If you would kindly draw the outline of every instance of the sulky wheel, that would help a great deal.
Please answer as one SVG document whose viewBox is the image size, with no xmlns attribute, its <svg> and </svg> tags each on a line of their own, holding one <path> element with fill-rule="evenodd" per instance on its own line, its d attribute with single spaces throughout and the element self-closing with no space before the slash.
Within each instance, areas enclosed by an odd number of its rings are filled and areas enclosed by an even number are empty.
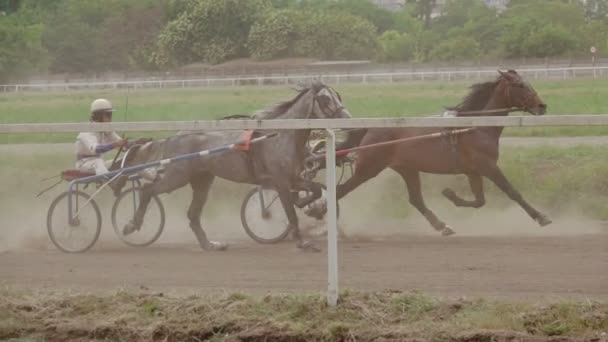
<svg viewBox="0 0 608 342">
<path fill-rule="evenodd" d="M 73 220 L 69 221 L 68 206 L 68 192 L 60 194 L 50 205 L 47 215 L 47 228 L 49 236 L 54 245 L 63 252 L 72 253 L 76 253 L 85 252 L 93 246 L 99 237 L 102 223 L 100 211 L 95 201 L 86 193 L 79 191 L 73 191 L 71 195 Z"/>
<path fill-rule="evenodd" d="M 256 187 L 248 192 L 243 201 L 241 208 L 241 222 L 246 233 L 254 240 L 259 243 L 268 244 L 278 243 L 286 238 L 290 232 L 288 228 L 288 220 L 279 198 L 278 192 L 275 189 L 269 188 Z M 309 205 L 302 208 L 295 207 L 300 229 L 303 235 L 321 236 L 326 234 L 326 216 L 320 219 L 309 216 L 307 213 L 313 205 L 318 204 L 318 200 Z M 306 192 L 301 192 L 301 195 L 306 195 Z M 324 200 L 324 196 L 319 200 Z"/>
<path fill-rule="evenodd" d="M 157 195 L 153 195 L 145 214 L 144 221 L 139 230 L 127 235 L 123 235 L 123 228 L 134 216 L 136 210 L 139 205 L 140 194 L 139 192 L 140 188 L 135 187 L 124 191 L 117 197 L 113 205 L 111 214 L 112 224 L 116 234 L 126 245 L 137 247 L 145 247 L 155 242 L 160 236 L 164 228 L 165 222 L 165 212 L 161 200 Z"/>
</svg>

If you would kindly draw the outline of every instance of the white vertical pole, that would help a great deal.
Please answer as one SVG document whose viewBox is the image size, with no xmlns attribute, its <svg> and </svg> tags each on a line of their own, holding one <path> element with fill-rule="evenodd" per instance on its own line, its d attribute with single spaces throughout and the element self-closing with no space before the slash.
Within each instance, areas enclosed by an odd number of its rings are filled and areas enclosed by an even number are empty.
<svg viewBox="0 0 608 342">
<path fill-rule="evenodd" d="M 328 207 L 327 218 L 328 225 L 327 229 L 328 233 L 328 290 L 327 297 L 328 305 L 333 306 L 337 306 L 338 296 L 338 275 L 337 230 L 337 216 L 336 193 L 336 175 L 335 164 L 336 166 L 335 144 L 336 138 L 333 130 L 328 129 L 328 138 L 326 144 L 326 184 L 327 188 L 326 199 Z"/>
</svg>

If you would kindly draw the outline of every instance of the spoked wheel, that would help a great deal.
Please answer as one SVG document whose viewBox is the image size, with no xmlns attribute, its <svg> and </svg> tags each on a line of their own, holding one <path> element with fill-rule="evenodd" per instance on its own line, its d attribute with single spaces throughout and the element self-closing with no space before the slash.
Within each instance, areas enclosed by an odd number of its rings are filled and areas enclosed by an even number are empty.
<svg viewBox="0 0 608 342">
<path fill-rule="evenodd" d="M 90 199 L 89 195 L 80 191 L 73 191 L 71 196 L 73 220 L 69 220 L 68 207 L 68 192 L 60 194 L 50 205 L 47 215 L 47 228 L 49 236 L 54 245 L 63 252 L 72 253 L 80 253 L 89 250 L 95 243 L 99 237 L 102 223 L 100 211 L 95 201 Z"/>
<path fill-rule="evenodd" d="M 286 238 L 290 232 L 288 228 L 288 220 L 276 190 L 272 188 L 268 188 L 256 187 L 249 191 L 243 201 L 241 208 L 241 221 L 246 233 L 254 240 L 259 243 L 266 244 L 278 243 Z M 323 187 L 323 196 L 319 199 L 308 206 L 301 208 L 295 208 L 299 223 L 300 229 L 303 234 L 317 236 L 325 235 L 327 222 L 325 215 L 321 220 L 307 215 L 308 210 L 313 206 L 325 200 L 325 187 Z M 301 195 L 306 195 L 306 192 L 301 192 Z"/>
<path fill-rule="evenodd" d="M 117 236 L 127 245 L 137 247 L 145 247 L 155 242 L 160 236 L 164 228 L 165 222 L 165 210 L 159 197 L 154 194 L 148 206 L 143 223 L 139 230 L 127 235 L 123 235 L 123 227 L 133 218 L 140 201 L 139 187 L 135 187 L 124 191 L 117 197 L 113 205 L 111 214 L 113 228 Z"/>
</svg>

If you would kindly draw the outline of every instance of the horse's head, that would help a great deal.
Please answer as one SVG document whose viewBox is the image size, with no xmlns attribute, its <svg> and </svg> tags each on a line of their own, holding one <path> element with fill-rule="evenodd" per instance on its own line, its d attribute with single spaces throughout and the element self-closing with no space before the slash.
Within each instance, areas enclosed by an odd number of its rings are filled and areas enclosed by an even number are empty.
<svg viewBox="0 0 608 342">
<path fill-rule="evenodd" d="M 520 108 L 534 115 L 544 115 L 547 109 L 547 106 L 538 95 L 534 88 L 527 82 L 514 70 L 509 70 L 506 72 L 499 71 L 499 86 L 502 90 L 502 94 L 506 97 L 505 101 L 507 106 Z"/>
<path fill-rule="evenodd" d="M 314 82 L 309 91 L 312 93 L 313 99 L 311 118 L 331 119 L 334 118 L 351 118 L 352 116 L 342 103 L 342 99 L 339 93 L 332 88 L 320 82 Z"/>
<path fill-rule="evenodd" d="M 342 98 L 335 90 L 319 81 L 315 81 L 311 85 L 299 87 L 298 94 L 291 99 L 281 102 L 270 107 L 257 112 L 252 116 L 257 119 L 322 119 L 345 118 L 351 118 L 351 115 L 342 102 Z"/>
</svg>

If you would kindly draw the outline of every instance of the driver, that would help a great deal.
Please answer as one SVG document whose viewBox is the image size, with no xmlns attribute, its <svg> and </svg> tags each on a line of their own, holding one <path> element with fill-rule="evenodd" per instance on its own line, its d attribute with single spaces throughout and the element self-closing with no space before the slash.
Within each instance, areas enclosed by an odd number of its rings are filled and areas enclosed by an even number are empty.
<svg viewBox="0 0 608 342">
<path fill-rule="evenodd" d="M 127 140 L 123 139 L 115 132 L 82 132 L 77 136 L 76 145 L 76 168 L 81 171 L 94 173 L 98 175 L 108 172 L 111 161 L 104 161 L 101 154 L 127 145 Z M 112 105 L 107 99 L 96 99 L 91 103 L 90 112 L 91 110 L 90 122 L 111 122 L 113 110 Z"/>
</svg>

